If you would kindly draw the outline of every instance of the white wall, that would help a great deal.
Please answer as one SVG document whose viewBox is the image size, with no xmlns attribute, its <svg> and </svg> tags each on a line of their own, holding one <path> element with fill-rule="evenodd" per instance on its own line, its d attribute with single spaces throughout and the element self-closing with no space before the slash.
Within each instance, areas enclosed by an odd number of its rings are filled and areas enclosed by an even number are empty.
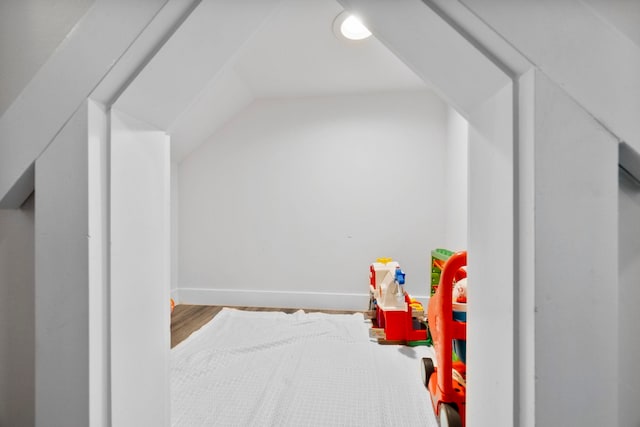
<svg viewBox="0 0 640 427">
<path fill-rule="evenodd" d="M 626 425 L 618 423 L 619 406 L 617 365 L 618 361 L 618 279 L 616 274 L 618 255 L 618 148 L 616 139 L 610 134 L 559 87 L 541 73 L 535 73 L 535 111 L 533 166 L 534 175 L 535 307 L 535 425 L 578 425 L 583 426 Z"/>
<path fill-rule="evenodd" d="M 513 387 L 514 309 L 513 305 L 514 253 L 513 146 L 513 102 L 512 87 L 510 83 L 470 114 L 469 125 L 469 206 L 469 240 L 468 269 L 470 281 L 467 332 L 467 343 L 468 353 L 467 366 L 469 381 L 467 388 L 467 410 L 469 426 L 508 426 L 513 424 Z"/>
<path fill-rule="evenodd" d="M 536 279 L 535 274 L 535 139 L 535 88 L 536 71 L 532 70 L 523 75 L 517 83 L 518 93 L 518 138 L 516 166 L 517 170 L 517 215 L 513 218 L 518 221 L 517 234 L 517 244 L 515 248 L 518 252 L 516 259 L 517 270 L 514 274 L 517 310 L 514 320 L 517 324 L 516 331 L 517 335 L 514 349 L 515 381 L 514 393 L 516 397 L 514 408 L 516 415 L 513 423 L 522 427 L 535 427 L 535 300 Z"/>
<path fill-rule="evenodd" d="M 177 163 L 172 162 L 170 172 L 170 195 L 171 205 L 170 209 L 171 225 L 171 246 L 171 284 L 170 286 L 172 298 L 177 299 L 178 297 L 178 288 L 179 266 L 178 260 L 179 252 L 178 240 L 179 232 L 179 199 L 178 195 L 179 187 L 179 168 Z"/>
<path fill-rule="evenodd" d="M 168 360 L 170 344 L 169 334 L 170 328 L 169 302 L 170 276 L 170 156 L 169 138 L 165 133 L 120 112 L 111 110 L 111 145 L 110 149 L 111 181 L 110 195 L 111 205 L 111 347 L 112 425 L 117 426 L 169 426 L 169 374 Z"/>
<path fill-rule="evenodd" d="M 35 296 L 36 320 L 36 426 L 51 426 L 89 425 L 89 308 L 88 219 L 88 168 L 87 119 L 86 108 L 81 108 L 74 115 L 36 163 L 36 189 L 35 236 L 36 277 Z"/>
<path fill-rule="evenodd" d="M 109 366 L 109 285 L 108 270 L 109 266 L 108 181 L 108 118 L 106 109 L 100 104 L 88 99 L 87 104 L 88 186 L 89 284 L 89 347 L 90 427 L 110 427 L 109 398 L 110 391 Z"/>
<path fill-rule="evenodd" d="M 19 95 L 0 117 L 0 206 L 12 208 L 24 201 L 33 189 L 33 185 L 23 185 L 18 191 L 14 186 L 30 167 L 38 156 L 42 154 L 76 110 L 82 106 L 87 98 L 100 82 L 108 80 L 119 88 L 129 80 L 129 75 L 114 79 L 105 79 L 106 75 L 114 70 L 114 64 L 125 57 L 124 53 L 140 35 L 142 31 L 156 15 L 167 0 L 147 0 L 142 2 L 100 1 L 94 2 L 56 51 L 38 70 Z M 137 53 L 142 57 L 136 59 L 134 68 L 138 66 L 154 46 Z M 37 126 L 33 125 L 34 116 L 38 118 Z M 56 0 L 58 7 L 64 0 Z M 15 191 L 8 196 L 10 190 Z M 40 4 L 35 9 L 40 10 Z"/>
<path fill-rule="evenodd" d="M 30 197 L 20 209 L 12 210 L 0 210 L 0 300 L 2 304 L 0 311 L 0 426 L 25 427 L 33 427 L 35 417 L 35 350 L 34 259 L 34 198 Z"/>
<path fill-rule="evenodd" d="M 183 161 L 180 166 L 180 296 L 182 301 L 224 304 L 362 308 L 366 306 L 367 267 L 376 257 L 390 256 L 400 261 L 407 274 L 407 290 L 415 295 L 427 295 L 429 254 L 432 248 L 442 246 L 445 240 L 444 165 L 447 111 L 444 104 L 429 92 L 258 101 Z"/>
<path fill-rule="evenodd" d="M 619 378 L 618 383 L 618 390 L 619 426 L 640 426 L 640 406 L 636 403 L 640 402 L 640 369 L 637 369 L 637 362 L 640 358 L 640 336 L 637 332 L 637 326 L 640 322 L 640 286 L 638 286 L 638 277 L 640 277 L 640 228 L 638 224 L 640 217 L 640 185 L 632 181 L 625 175 L 621 175 L 619 181 L 619 255 L 618 264 L 619 272 L 618 317 L 619 328 L 618 335 L 618 359 L 617 374 Z"/>
<path fill-rule="evenodd" d="M 7 1 L 0 2 L 0 73 L 3 77 L 0 83 L 0 116 L 37 71 L 58 46 L 80 18 L 92 4 L 96 0 L 57 0 L 44 2 L 37 0 Z"/>
<path fill-rule="evenodd" d="M 636 120 L 640 113 L 640 80 L 636 76 L 640 75 L 640 46 L 631 28 L 637 31 L 638 1 L 607 1 L 596 0 L 576 1 L 540 1 L 514 0 L 506 2 L 493 0 L 460 0 L 478 17 L 512 45 L 535 66 L 541 70 L 609 130 L 636 150 L 640 152 L 640 121 Z"/>
<path fill-rule="evenodd" d="M 107 161 L 106 154 L 107 140 L 106 113 L 103 107 L 88 100 L 77 111 L 36 163 L 35 262 L 36 376 L 36 426 L 88 425 L 95 427 L 108 425 L 108 330 L 107 249 Z"/>
<path fill-rule="evenodd" d="M 457 112 L 449 106 L 447 113 L 447 123 L 446 163 L 445 167 L 446 183 L 444 189 L 446 212 L 445 222 L 446 226 L 445 247 L 454 251 L 467 250 L 468 220 L 468 139 L 468 122 Z"/>
<path fill-rule="evenodd" d="M 400 5 L 393 1 L 347 0 L 338 0 L 345 8 L 358 14 L 381 42 L 386 46 L 418 75 L 426 81 L 431 83 L 437 93 L 452 106 L 465 116 L 475 109 L 480 107 L 485 101 L 510 82 L 510 78 L 454 27 L 429 7 L 428 2 L 417 0 L 403 0 Z"/>
</svg>

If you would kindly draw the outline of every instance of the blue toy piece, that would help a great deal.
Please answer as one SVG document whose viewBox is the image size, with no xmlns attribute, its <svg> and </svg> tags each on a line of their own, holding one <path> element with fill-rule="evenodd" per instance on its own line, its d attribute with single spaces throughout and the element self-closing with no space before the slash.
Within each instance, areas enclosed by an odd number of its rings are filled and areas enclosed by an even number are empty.
<svg viewBox="0 0 640 427">
<path fill-rule="evenodd" d="M 395 274 L 395 281 L 400 285 L 404 285 L 405 283 L 405 274 L 401 269 L 400 267 L 396 267 Z"/>
</svg>

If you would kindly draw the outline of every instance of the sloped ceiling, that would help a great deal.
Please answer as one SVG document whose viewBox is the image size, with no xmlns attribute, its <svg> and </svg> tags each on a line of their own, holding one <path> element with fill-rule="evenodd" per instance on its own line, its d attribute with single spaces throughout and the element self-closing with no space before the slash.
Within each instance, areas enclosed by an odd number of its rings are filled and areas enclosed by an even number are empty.
<svg viewBox="0 0 640 427">
<path fill-rule="evenodd" d="M 350 42 L 339 38 L 333 33 L 332 24 L 336 16 L 344 10 L 338 3 L 332 0 L 301 1 L 288 0 L 244 47 L 234 67 L 256 96 L 262 97 L 301 96 L 353 93 L 383 90 L 414 89 L 424 87 L 424 82 L 374 37 L 361 42 Z"/>
<path fill-rule="evenodd" d="M 76 23 L 96 0 L 1 0 L 0 5 L 0 117 L 72 29 Z"/>
<path fill-rule="evenodd" d="M 279 3 L 277 0 L 247 0 L 242 2 L 227 0 L 205 0 L 197 7 L 138 75 L 113 106 L 165 131 L 197 96 L 207 83 L 217 75 Z"/>
<path fill-rule="evenodd" d="M 374 37 L 361 42 L 349 42 L 336 36 L 332 29 L 333 20 L 344 9 L 334 0 L 272 0 L 236 1 L 204 0 L 132 83 L 116 103 L 116 107 L 171 133 L 173 160 L 179 162 L 220 127 L 257 98 L 270 97 L 298 97 L 400 90 L 425 90 L 429 87 Z"/>
<path fill-rule="evenodd" d="M 135 115 L 149 116 L 148 121 L 171 132 L 175 143 L 174 158 L 178 160 L 256 97 L 303 96 L 356 91 L 391 90 L 426 86 L 374 38 L 359 44 L 340 43 L 331 32 L 331 22 L 342 7 L 334 0 L 169 0 L 166 7 L 181 8 L 179 4 L 198 4 L 193 14 L 178 30 L 172 39 L 177 42 L 166 44 L 125 93 L 117 106 Z M 56 58 L 61 46 L 70 41 L 78 44 L 79 35 L 72 30 L 83 15 L 108 1 L 82 0 L 0 0 L 0 118 L 8 123 L 6 111 L 33 82 L 33 77 L 41 67 Z M 480 0 L 453 2 L 442 0 L 398 2 L 405 9 L 418 3 L 436 6 L 460 21 L 459 25 L 495 52 L 497 39 L 517 45 L 521 42 L 487 27 L 489 19 L 480 20 L 482 10 L 501 2 Z M 640 14 L 640 2 L 627 0 L 574 0 L 562 3 L 592 14 L 635 45 L 636 52 L 640 42 L 637 21 Z M 637 139 L 632 108 L 612 108 L 607 105 L 602 108 L 611 128 L 632 142 Z M 624 67 L 608 67 L 619 76 L 611 81 L 629 85 L 637 80 L 627 60 Z M 507 14 L 507 20 L 520 21 L 512 16 L 523 16 L 522 22 L 515 25 L 515 34 L 529 34 L 518 26 L 530 24 L 531 16 L 523 12 Z M 549 45 L 540 38 L 528 35 L 522 43 L 542 45 L 546 51 L 555 52 L 555 41 Z M 218 60 L 225 45 L 227 54 L 216 67 L 202 67 L 202 57 Z M 625 93 L 610 91 L 633 107 L 635 91 L 626 88 Z M 516 45 L 497 47 L 498 57 L 503 60 L 512 56 Z M 441 42 L 448 38 L 432 29 L 429 38 Z M 424 66 L 437 66 L 438 60 L 429 52 Z M 441 94 L 446 92 L 430 74 L 434 90 Z M 572 55 L 554 54 L 553 61 L 561 62 Z M 529 4 L 522 0 L 511 7 L 525 9 Z M 591 81 L 597 73 L 590 73 L 590 87 L 605 91 Z M 76 67 L 67 74 L 83 74 L 83 68 Z M 153 68 L 160 71 L 156 79 L 149 77 Z M 130 2 L 128 7 L 133 8 L 144 2 Z M 78 63 L 96 58 L 75 58 Z M 574 79 L 582 78 L 582 73 L 573 73 Z M 237 39 L 238 29 L 247 31 Z M 386 2 L 368 2 L 375 7 Z M 35 140 L 37 135 L 30 135 L 24 140 Z M 58 84 L 56 76 L 46 76 L 51 80 Z M 229 46 L 230 39 L 236 40 L 236 46 Z M 345 5 L 354 3 L 346 0 L 338 0 Z"/>
<path fill-rule="evenodd" d="M 588 5 L 592 7 L 596 14 L 609 23 L 635 43 L 640 48 L 640 1 L 634 0 L 582 0 Z"/>
</svg>

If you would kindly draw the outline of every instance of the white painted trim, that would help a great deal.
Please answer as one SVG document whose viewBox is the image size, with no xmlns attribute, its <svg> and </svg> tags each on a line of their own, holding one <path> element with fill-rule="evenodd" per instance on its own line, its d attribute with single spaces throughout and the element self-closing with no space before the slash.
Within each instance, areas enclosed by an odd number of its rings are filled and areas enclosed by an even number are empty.
<svg viewBox="0 0 640 427">
<path fill-rule="evenodd" d="M 128 426 L 149 425 L 165 427 L 170 426 L 170 374 L 169 370 L 170 326 L 170 203 L 169 199 L 170 143 L 168 134 L 112 108 L 111 112 L 110 179 L 110 232 L 111 362 L 111 390 L 112 426 Z M 138 307 L 135 314 L 131 313 L 131 307 Z"/>
<path fill-rule="evenodd" d="M 295 308 L 346 310 L 364 310 L 368 309 L 369 296 L 368 292 L 358 293 L 298 292 L 294 291 L 273 291 L 238 289 L 214 289 L 180 288 L 178 292 L 180 304 L 211 305 L 240 306 Z M 423 296 L 413 296 L 420 301 L 426 301 L 429 297 Z"/>
<path fill-rule="evenodd" d="M 102 79 L 108 74 L 113 66 L 136 39 L 167 1 L 163 0 L 149 0 L 140 2 L 96 1 L 14 101 L 0 117 L 0 199 L 4 198 L 3 207 L 16 208 L 27 198 L 33 188 L 29 171 L 32 164 L 43 152 Z M 19 186 L 10 193 L 16 182 Z M 31 125 L 37 117 L 37 126 Z"/>
</svg>

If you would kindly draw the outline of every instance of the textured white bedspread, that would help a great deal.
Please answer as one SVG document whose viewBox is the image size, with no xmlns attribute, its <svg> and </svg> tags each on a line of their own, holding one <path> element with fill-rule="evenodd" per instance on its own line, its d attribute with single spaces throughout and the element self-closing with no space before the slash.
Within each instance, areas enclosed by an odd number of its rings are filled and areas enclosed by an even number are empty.
<svg viewBox="0 0 640 427">
<path fill-rule="evenodd" d="M 408 426 L 437 426 L 428 394 L 421 382 L 419 361 L 422 356 L 432 356 L 431 348 L 379 345 L 368 338 L 368 325 L 361 315 L 334 315 L 298 312 L 290 315 L 279 312 L 252 312 L 224 309 L 210 322 L 171 351 L 171 409 L 172 425 L 177 427 L 216 426 Z"/>
</svg>

